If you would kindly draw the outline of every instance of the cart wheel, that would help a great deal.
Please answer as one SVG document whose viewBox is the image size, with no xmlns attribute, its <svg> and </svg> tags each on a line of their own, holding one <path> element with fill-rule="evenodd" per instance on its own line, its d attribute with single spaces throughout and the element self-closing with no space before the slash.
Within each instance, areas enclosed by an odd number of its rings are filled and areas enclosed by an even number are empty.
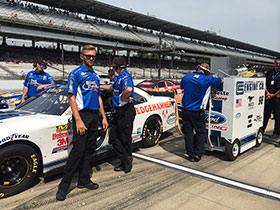
<svg viewBox="0 0 280 210">
<path fill-rule="evenodd" d="M 256 145 L 254 146 L 258 147 L 262 144 L 263 138 L 263 132 L 260 128 L 259 130 L 256 138 Z"/>
<path fill-rule="evenodd" d="M 234 161 L 236 159 L 240 152 L 240 144 L 238 140 L 235 140 L 232 144 L 226 141 L 225 155 L 226 155 L 227 160 Z"/>
</svg>

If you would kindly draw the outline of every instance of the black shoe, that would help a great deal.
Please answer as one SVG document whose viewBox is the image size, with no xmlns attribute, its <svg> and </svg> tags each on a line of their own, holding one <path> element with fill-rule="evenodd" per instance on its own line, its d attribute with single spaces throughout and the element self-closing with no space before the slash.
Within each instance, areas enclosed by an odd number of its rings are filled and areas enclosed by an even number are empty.
<svg viewBox="0 0 280 210">
<path fill-rule="evenodd" d="M 125 164 L 124 171 L 125 173 L 129 173 L 131 171 L 132 167 L 132 160 L 133 160 L 131 156 L 130 156 L 128 157 L 127 158 Z"/>
<path fill-rule="evenodd" d="M 196 162 L 194 158 L 195 157 L 188 156 L 187 159 L 191 162 Z"/>
<path fill-rule="evenodd" d="M 84 184 L 84 185 L 82 184 L 78 184 L 77 187 L 80 188 L 86 188 L 90 190 L 95 190 L 99 188 L 99 185 L 90 181 L 88 184 Z"/>
<path fill-rule="evenodd" d="M 67 191 L 61 190 L 63 189 L 58 189 L 57 193 L 56 194 L 56 199 L 59 201 L 64 201 L 66 199 Z"/>
<path fill-rule="evenodd" d="M 118 172 L 123 170 L 123 168 L 120 164 L 119 166 L 114 167 L 114 171 Z"/>
<path fill-rule="evenodd" d="M 280 138 L 280 135 L 275 133 L 271 136 L 269 137 L 272 139 L 276 139 Z"/>
<path fill-rule="evenodd" d="M 201 157 L 196 155 L 193 157 L 193 158 L 195 162 L 199 162 L 201 159 Z"/>
</svg>

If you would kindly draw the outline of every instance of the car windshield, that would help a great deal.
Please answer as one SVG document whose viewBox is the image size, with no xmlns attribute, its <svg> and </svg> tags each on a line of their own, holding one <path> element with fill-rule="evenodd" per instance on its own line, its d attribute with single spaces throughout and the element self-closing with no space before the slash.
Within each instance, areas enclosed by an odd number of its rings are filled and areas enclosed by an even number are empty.
<svg viewBox="0 0 280 210">
<path fill-rule="evenodd" d="M 69 106 L 67 89 L 62 87 L 55 87 L 57 88 L 53 88 L 49 89 L 44 93 L 35 97 L 33 97 L 29 99 L 25 102 L 17 107 L 16 109 L 19 110 L 27 111 L 32 112 L 44 114 L 57 115 L 62 115 L 66 110 Z"/>
</svg>

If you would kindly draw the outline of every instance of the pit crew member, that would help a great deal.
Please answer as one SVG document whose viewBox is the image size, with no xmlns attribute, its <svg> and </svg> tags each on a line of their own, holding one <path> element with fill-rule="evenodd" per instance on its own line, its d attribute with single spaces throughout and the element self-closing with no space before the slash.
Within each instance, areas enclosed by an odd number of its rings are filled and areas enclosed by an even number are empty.
<svg viewBox="0 0 280 210">
<path fill-rule="evenodd" d="M 264 114 L 264 118 L 262 130 L 264 132 L 266 128 L 272 111 L 273 111 L 273 115 L 275 120 L 274 127 L 273 135 L 269 138 L 275 139 L 280 138 L 280 58 L 276 58 L 274 62 L 274 69 L 267 72 L 266 75 L 266 87 L 265 91 L 266 95 L 265 105 Z"/>
<path fill-rule="evenodd" d="M 185 141 L 186 153 L 190 162 L 198 162 L 201 158 L 205 151 L 204 145 L 206 140 L 205 117 L 205 110 L 209 96 L 211 91 L 211 87 L 215 87 L 220 85 L 224 80 L 221 78 L 215 78 L 210 75 L 209 65 L 206 62 L 198 66 L 195 73 L 188 74 L 183 77 L 180 85 L 182 90 L 184 88 L 184 94 L 182 100 L 182 119 L 183 125 L 182 130 L 184 135 Z M 196 134 L 194 138 L 193 130 L 195 130 Z"/>
<path fill-rule="evenodd" d="M 36 95 L 42 91 L 45 88 L 51 85 L 54 85 L 55 83 L 53 79 L 50 74 L 47 73 L 43 70 L 47 68 L 45 61 L 41 60 L 40 59 L 37 63 L 37 67 L 36 69 L 29 72 L 28 73 L 25 79 L 24 84 L 22 97 L 21 102 L 22 103 L 28 98 Z"/>
<path fill-rule="evenodd" d="M 118 75 L 116 82 L 112 85 L 101 86 L 101 88 L 106 89 L 113 89 L 113 106 L 116 110 L 116 113 L 112 122 L 112 126 L 109 137 L 109 141 L 113 146 L 120 160 L 120 164 L 113 169 L 116 171 L 122 171 L 122 170 L 126 173 L 130 172 L 132 168 L 132 138 L 133 122 L 135 118 L 136 112 L 134 107 L 133 92 L 134 86 L 132 78 L 126 68 L 126 62 L 124 57 L 117 57 L 113 59 L 113 66 L 114 70 Z"/>
<path fill-rule="evenodd" d="M 89 172 L 92 155 L 95 151 L 96 147 L 96 142 L 98 135 L 98 123 L 99 119 L 98 110 L 103 118 L 102 123 L 104 131 L 108 128 L 107 120 L 104 112 L 103 103 L 101 98 L 100 81 L 99 77 L 94 71 L 93 67 L 96 55 L 96 51 L 93 45 L 86 45 L 82 48 L 82 52 L 80 55 L 83 64 L 71 72 L 68 78 L 68 96 L 73 115 L 73 141 L 72 139 L 73 147 L 68 158 L 63 178 L 58 187 L 58 190 L 55 198 L 60 201 L 65 200 L 72 179 L 77 169 L 79 169 L 78 188 L 86 188 L 90 190 L 98 189 L 99 185 L 91 181 Z"/>
</svg>

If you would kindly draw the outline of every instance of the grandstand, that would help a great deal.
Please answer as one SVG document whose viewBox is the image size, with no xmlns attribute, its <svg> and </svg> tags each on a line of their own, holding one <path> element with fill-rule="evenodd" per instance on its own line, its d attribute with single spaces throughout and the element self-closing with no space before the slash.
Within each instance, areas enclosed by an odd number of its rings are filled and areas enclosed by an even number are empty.
<svg viewBox="0 0 280 210">
<path fill-rule="evenodd" d="M 269 65 L 273 63 L 273 59 L 280 54 L 273 51 L 212 34 L 141 14 L 116 7 L 93 0 L 78 1 L 68 0 L 59 1 L 47 0 L 30 0 L 29 2 L 17 0 L 0 0 L 0 22 L 1 26 L 0 30 L 3 37 L 9 37 L 33 40 L 43 40 L 60 43 L 76 44 L 81 45 L 87 43 L 91 43 L 95 45 L 100 49 L 107 49 L 110 51 L 109 55 L 105 53 L 99 53 L 97 61 L 99 66 L 110 66 L 110 58 L 114 56 L 116 51 L 125 50 L 128 61 L 132 67 L 147 68 L 192 69 L 198 62 L 209 59 L 213 56 L 232 56 L 244 58 L 249 62 L 265 65 Z M 25 62 L 32 62 L 40 56 L 55 64 L 61 63 L 61 55 L 59 49 L 40 49 L 33 46 L 29 48 L 7 46 L 4 39 L 0 49 L 1 53 L 0 60 L 4 61 L 16 59 Z M 80 61 L 78 56 L 78 52 L 69 52 L 65 51 L 65 64 L 78 64 Z M 152 58 L 136 57 L 130 57 L 131 50 L 141 55 L 147 53 L 153 54 Z M 187 61 L 183 58 L 191 58 L 195 61 Z M 57 70 L 53 74 L 61 72 Z"/>
</svg>

